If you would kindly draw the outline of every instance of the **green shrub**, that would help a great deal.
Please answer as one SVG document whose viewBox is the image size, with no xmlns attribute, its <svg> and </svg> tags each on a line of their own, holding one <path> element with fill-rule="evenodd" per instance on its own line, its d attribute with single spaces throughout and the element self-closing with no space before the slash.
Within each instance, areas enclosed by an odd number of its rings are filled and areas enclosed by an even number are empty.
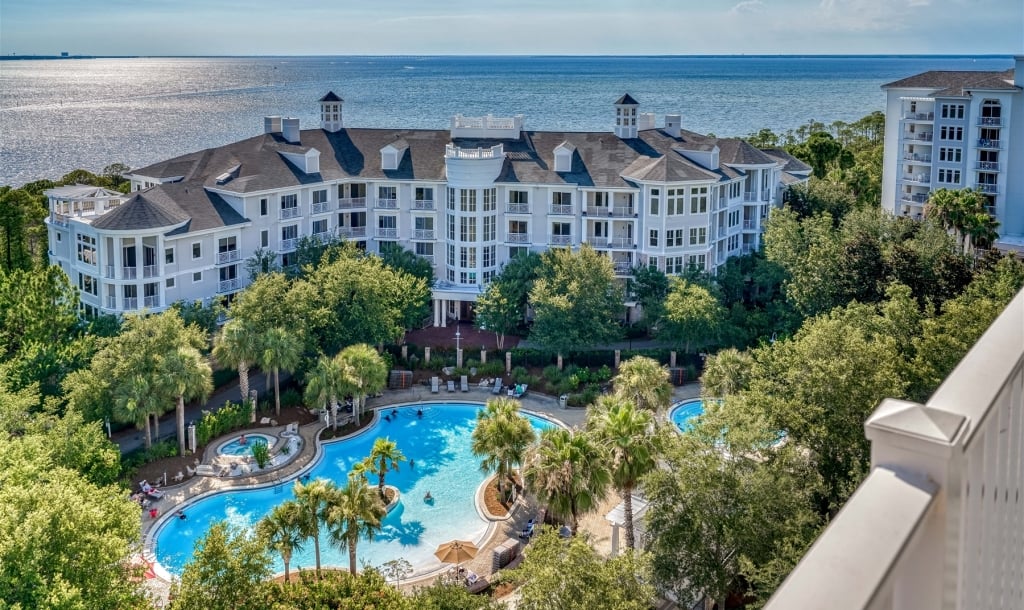
<svg viewBox="0 0 1024 610">
<path fill-rule="evenodd" d="M 531 377 L 526 367 L 518 366 L 512 369 L 511 374 L 512 381 L 515 383 L 528 383 L 527 379 Z"/>
<path fill-rule="evenodd" d="M 219 388 L 237 379 L 238 375 L 236 370 L 229 368 L 224 368 L 212 372 L 213 388 Z"/>
<path fill-rule="evenodd" d="M 480 364 L 479 360 L 475 359 L 468 359 L 464 361 L 465 368 L 469 369 L 470 368 L 479 368 Z"/>
<path fill-rule="evenodd" d="M 544 368 L 542 372 L 543 377 L 550 383 L 554 385 L 558 384 L 562 379 L 563 375 L 556 365 L 549 365 Z"/>
<path fill-rule="evenodd" d="M 592 385 L 587 385 L 582 391 L 570 394 L 568 400 L 569 406 L 576 407 L 586 407 L 594 403 L 601 393 L 599 387 Z"/>
<path fill-rule="evenodd" d="M 270 460 L 270 454 L 268 445 L 266 443 L 254 442 L 251 447 L 251 453 L 259 468 L 262 469 L 266 467 Z"/>
<path fill-rule="evenodd" d="M 213 438 L 220 436 L 232 430 L 246 426 L 250 421 L 250 410 L 246 406 L 228 401 L 222 408 L 214 412 L 204 410 L 203 415 L 196 427 L 197 441 L 198 445 L 205 445 Z"/>
<path fill-rule="evenodd" d="M 593 372 L 592 377 L 592 381 L 600 383 L 605 383 L 611 380 L 613 375 L 612 371 L 610 367 L 606 365 L 602 365 L 597 371 Z"/>
<path fill-rule="evenodd" d="M 492 361 L 484 364 L 479 367 L 478 371 L 481 376 L 501 376 L 504 372 L 504 364 L 499 361 Z"/>
<path fill-rule="evenodd" d="M 178 455 L 178 445 L 176 440 L 168 440 L 153 444 L 149 449 L 140 449 L 132 452 L 124 456 L 121 461 L 121 471 L 123 476 L 129 479 L 133 477 L 138 468 L 144 464 L 170 457 L 174 457 Z"/>
<path fill-rule="evenodd" d="M 289 407 L 300 406 L 302 403 L 302 397 L 298 390 L 291 388 L 281 392 L 281 403 L 283 407 Z"/>
<path fill-rule="evenodd" d="M 567 394 L 576 389 L 577 385 L 572 378 L 566 378 L 558 381 L 557 383 L 553 384 L 553 390 L 557 395 Z"/>
</svg>

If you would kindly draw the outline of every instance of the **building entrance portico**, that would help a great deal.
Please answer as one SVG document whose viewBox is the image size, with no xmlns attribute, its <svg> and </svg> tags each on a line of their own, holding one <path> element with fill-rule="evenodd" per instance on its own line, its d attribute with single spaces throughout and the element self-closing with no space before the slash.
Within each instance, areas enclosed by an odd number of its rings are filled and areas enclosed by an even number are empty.
<svg viewBox="0 0 1024 610">
<path fill-rule="evenodd" d="M 433 312 L 433 325 L 437 327 L 447 327 L 450 321 L 472 321 L 475 315 L 475 302 L 482 289 L 478 286 L 457 285 L 449 282 L 440 281 L 436 283 L 432 292 Z"/>
</svg>

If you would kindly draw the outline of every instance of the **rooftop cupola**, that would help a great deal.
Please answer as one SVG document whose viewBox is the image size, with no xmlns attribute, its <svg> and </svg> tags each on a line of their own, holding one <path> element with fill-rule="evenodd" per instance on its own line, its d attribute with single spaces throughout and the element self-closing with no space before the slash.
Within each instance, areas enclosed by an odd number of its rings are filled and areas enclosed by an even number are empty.
<svg viewBox="0 0 1024 610">
<path fill-rule="evenodd" d="M 340 131 L 343 127 L 343 118 L 342 111 L 343 99 L 332 91 L 330 91 L 319 100 L 321 110 L 321 128 L 328 132 L 335 132 Z"/>
<path fill-rule="evenodd" d="M 638 128 L 637 123 L 639 103 L 633 97 L 626 93 L 615 102 L 616 113 L 615 130 L 615 135 L 620 138 L 625 139 L 638 138 Z"/>
</svg>

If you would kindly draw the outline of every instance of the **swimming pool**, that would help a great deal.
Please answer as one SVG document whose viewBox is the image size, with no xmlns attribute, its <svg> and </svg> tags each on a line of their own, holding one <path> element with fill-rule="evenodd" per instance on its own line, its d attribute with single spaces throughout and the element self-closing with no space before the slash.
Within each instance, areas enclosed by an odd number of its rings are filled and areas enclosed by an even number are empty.
<svg viewBox="0 0 1024 610">
<path fill-rule="evenodd" d="M 251 449 L 255 444 L 272 445 L 276 442 L 275 438 L 267 435 L 259 434 L 245 434 L 246 443 L 240 443 L 241 436 L 237 437 L 231 441 L 219 447 L 217 451 L 218 455 L 242 456 L 251 454 Z"/>
<path fill-rule="evenodd" d="M 406 456 L 414 460 L 414 469 L 402 462 L 400 471 L 389 473 L 385 481 L 401 490 L 401 502 L 383 519 L 383 528 L 370 542 L 362 538 L 357 549 L 359 562 L 376 566 L 399 557 L 409 560 L 418 574 L 442 567 L 433 554 L 437 546 L 453 539 L 479 541 L 487 531 L 488 522 L 477 513 L 475 494 L 486 477 L 479 469 L 480 459 L 471 452 L 471 435 L 476 423 L 476 414 L 483 406 L 459 403 L 397 407 L 398 414 L 389 423 L 382 418 L 355 437 L 323 445 L 323 453 L 308 473 L 313 478 L 328 478 L 343 486 L 351 466 L 368 455 L 375 439 L 381 436 L 388 436 Z M 167 518 L 154 535 L 156 558 L 171 574 L 179 574 L 192 555 L 195 544 L 216 521 L 225 520 L 233 526 L 252 527 L 275 506 L 293 498 L 292 480 L 281 485 L 257 489 L 220 492 L 183 507 L 188 519 Z M 321 561 L 323 565 L 348 567 L 348 554 L 328 542 L 326 531 L 321 531 Z M 307 540 L 302 551 L 295 552 L 290 565 L 292 569 L 313 567 L 315 562 L 312 540 Z M 536 431 L 554 427 L 553 422 L 525 413 Z M 284 571 L 278 554 L 272 554 L 275 570 Z M 432 503 L 423 502 L 423 496 L 429 490 L 434 498 Z M 423 409 L 423 418 L 417 417 L 417 409 Z M 376 485 L 376 477 L 371 477 L 371 484 Z"/>
<path fill-rule="evenodd" d="M 669 419 L 683 434 L 693 428 L 693 419 L 703 414 L 704 410 L 703 400 L 696 399 L 679 403 L 672 408 L 669 413 Z"/>
</svg>

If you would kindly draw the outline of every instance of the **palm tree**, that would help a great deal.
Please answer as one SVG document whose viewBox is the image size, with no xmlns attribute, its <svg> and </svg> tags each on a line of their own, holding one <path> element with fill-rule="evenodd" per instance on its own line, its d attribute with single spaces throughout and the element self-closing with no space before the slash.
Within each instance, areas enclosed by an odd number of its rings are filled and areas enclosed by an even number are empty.
<svg viewBox="0 0 1024 610">
<path fill-rule="evenodd" d="M 275 397 L 275 413 L 280 416 L 280 404 L 279 375 L 280 369 L 292 370 L 298 365 L 301 354 L 302 345 L 299 339 L 282 327 L 275 327 L 267 331 L 260 342 L 260 364 L 265 370 L 273 372 Z"/>
<path fill-rule="evenodd" d="M 321 568 L 321 562 L 319 538 L 321 522 L 325 520 L 326 507 L 333 494 L 337 492 L 337 488 L 332 482 L 322 479 L 318 479 L 304 485 L 300 482 L 296 482 L 294 488 L 295 501 L 297 506 L 297 521 L 300 534 L 303 540 L 310 538 L 314 541 L 315 560 L 317 577 L 319 577 Z"/>
<path fill-rule="evenodd" d="M 176 409 L 177 430 L 179 443 L 179 455 L 185 455 L 185 401 L 195 398 L 205 398 L 212 390 L 212 375 L 210 366 L 197 349 L 190 346 L 181 346 L 160 358 L 157 369 L 160 381 L 170 395 L 175 397 L 177 402 Z"/>
<path fill-rule="evenodd" d="M 599 442 L 611 452 L 610 476 L 612 486 L 620 493 L 624 507 L 625 542 L 628 548 L 635 549 L 632 500 L 632 493 L 643 476 L 655 469 L 659 452 L 659 445 L 653 430 L 651 413 L 637 408 L 630 403 L 614 397 L 601 396 L 596 404 L 597 408 L 587 420 L 587 425 Z"/>
<path fill-rule="evenodd" d="M 385 484 L 385 475 L 392 470 L 398 472 L 399 463 L 407 459 L 397 447 L 396 443 L 387 438 L 378 437 L 375 441 L 368 460 L 368 471 L 378 476 L 378 493 L 382 501 L 386 501 L 384 488 Z"/>
<path fill-rule="evenodd" d="M 307 373 L 305 395 L 306 403 L 312 407 L 322 407 L 329 403 L 333 422 L 333 428 L 336 432 L 338 425 L 338 402 L 340 396 L 344 396 L 352 391 L 350 380 L 351 375 L 346 368 L 346 364 L 340 356 L 331 358 L 321 355 L 313 368 Z"/>
<path fill-rule="evenodd" d="M 485 409 L 477 412 L 477 424 L 472 435 L 472 449 L 474 454 L 484 458 L 481 464 L 481 470 L 486 473 L 496 472 L 499 496 L 505 498 L 505 481 L 510 479 L 514 468 L 522 464 L 527 450 L 537 438 L 534 430 L 527 419 L 519 414 L 519 405 L 518 401 L 504 397 L 488 400 Z"/>
<path fill-rule="evenodd" d="M 353 401 L 353 409 L 357 425 L 359 424 L 361 407 L 367 395 L 374 394 L 384 389 L 387 381 L 387 365 L 378 352 L 372 347 L 366 344 L 357 344 L 344 348 L 339 355 L 349 368 L 350 381 L 354 387 L 356 394 Z"/>
<path fill-rule="evenodd" d="M 260 360 L 260 354 L 258 336 L 251 328 L 243 324 L 241 320 L 230 320 L 224 326 L 220 334 L 215 341 L 213 351 L 214 356 L 220 364 L 237 368 L 239 376 L 239 385 L 243 401 L 249 398 L 249 368 Z"/>
<path fill-rule="evenodd" d="M 325 519 L 331 540 L 342 548 L 348 550 L 349 558 L 349 570 L 352 575 L 356 574 L 357 543 L 361 535 L 371 540 L 374 534 L 381 529 L 382 520 L 386 513 L 383 503 L 362 476 L 350 476 L 346 487 L 331 493 L 325 512 Z"/>
<path fill-rule="evenodd" d="M 607 464 L 608 454 L 591 435 L 562 428 L 553 428 L 542 432 L 539 444 L 525 470 L 525 477 L 528 488 L 543 502 L 547 504 L 555 516 L 568 521 L 572 535 L 576 533 L 581 515 L 594 509 L 604 497 L 610 482 L 610 474 Z"/>
<path fill-rule="evenodd" d="M 982 193 L 969 188 L 956 190 L 942 188 L 931 192 L 924 211 L 926 217 L 938 220 L 945 229 L 953 231 L 958 244 L 962 247 L 965 253 L 970 252 L 974 245 L 992 243 L 998 236 L 996 229 L 998 225 L 986 208 L 987 201 Z"/>
<path fill-rule="evenodd" d="M 257 532 L 267 543 L 270 548 L 280 553 L 285 569 L 284 581 L 289 583 L 290 577 L 289 567 L 293 553 L 302 550 L 302 544 L 305 538 L 301 526 L 301 509 L 297 501 L 289 501 L 275 507 L 272 512 L 261 520 L 257 525 Z"/>
<path fill-rule="evenodd" d="M 152 436 L 150 422 L 150 417 L 156 410 L 157 394 L 153 389 L 149 379 L 142 374 L 134 374 L 113 390 L 113 417 L 115 421 L 135 423 L 136 427 L 145 431 L 144 442 L 148 450 L 152 445 Z"/>
<path fill-rule="evenodd" d="M 708 358 L 701 378 L 703 395 L 709 398 L 723 398 L 746 387 L 754 362 L 752 357 L 746 352 L 741 352 L 734 348 L 727 348 Z"/>
<path fill-rule="evenodd" d="M 646 357 L 636 356 L 622 363 L 619 372 L 613 380 L 616 396 L 628 401 L 640 408 L 651 411 L 656 415 L 667 409 L 671 400 L 672 389 L 667 368 L 661 365 L 655 360 Z"/>
</svg>

